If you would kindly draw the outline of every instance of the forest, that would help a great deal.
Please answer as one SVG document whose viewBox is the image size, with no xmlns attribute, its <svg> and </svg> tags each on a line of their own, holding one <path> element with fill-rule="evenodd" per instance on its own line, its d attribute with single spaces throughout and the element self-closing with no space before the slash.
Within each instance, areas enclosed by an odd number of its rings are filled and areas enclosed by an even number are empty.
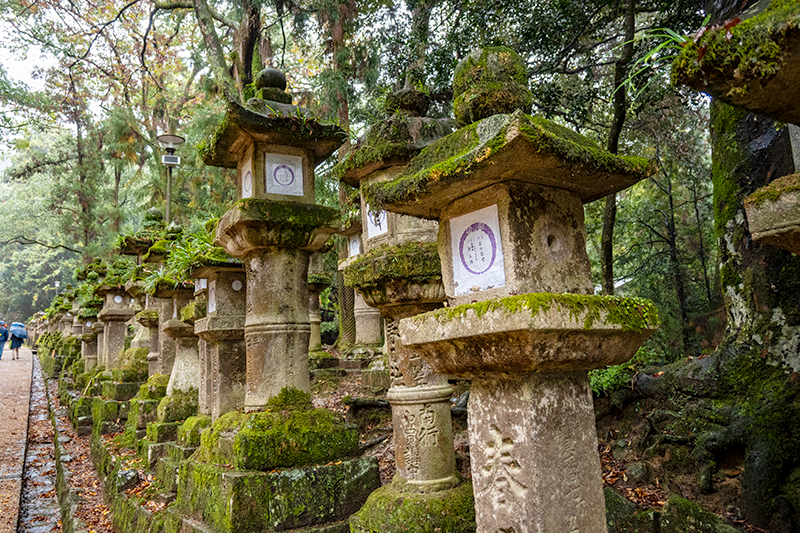
<svg viewBox="0 0 800 533">
<path fill-rule="evenodd" d="M 206 166 L 198 149 L 214 134 L 229 101 L 244 103 L 254 95 L 257 75 L 266 66 L 284 71 L 295 102 L 349 133 L 344 146 L 316 169 L 316 202 L 341 209 L 343 222 L 353 215 L 355 191 L 337 180 L 331 170 L 385 114 L 385 99 L 395 90 L 413 87 L 431 97 L 430 117 L 452 117 L 453 71 L 459 60 L 482 46 L 508 46 L 523 56 L 533 101 L 530 113 L 569 127 L 613 153 L 652 159 L 656 172 L 625 191 L 584 205 L 595 292 L 647 298 L 657 305 L 662 325 L 629 363 L 592 373 L 592 388 L 600 398 L 635 384 L 639 393 L 690 405 L 698 397 L 712 402 L 722 412 L 713 423 L 730 429 L 718 449 L 743 449 L 745 506 L 749 522 L 777 531 L 800 516 L 800 480 L 800 457 L 791 442 L 798 430 L 792 414 L 800 412 L 796 389 L 800 332 L 800 263 L 794 254 L 749 240 L 741 200 L 760 186 L 794 171 L 788 127 L 723 104 L 681 83 L 672 66 L 676 58 L 700 39 L 704 28 L 716 28 L 756 2 L 665 0 L 497 0 L 435 1 L 282 0 L 215 2 L 204 0 L 0 0 L 0 11 L 6 34 L 3 54 L 23 62 L 44 87 L 39 91 L 17 80 L 7 67 L 0 66 L 0 134 L 6 162 L 0 185 L 0 244 L 0 317 L 20 321 L 48 308 L 56 295 L 97 259 L 115 262 L 120 236 L 143 230 L 147 209 L 165 210 L 169 194 L 173 223 L 185 229 L 187 256 L 211 244 L 205 223 L 224 214 L 236 198 L 235 171 Z M 337 282 L 323 294 L 322 305 L 328 312 L 322 328 L 347 343 L 346 289 L 335 265 L 346 253 L 346 238 L 335 237 L 324 266 Z M 159 137 L 166 132 L 185 137 L 169 190 Z M 774 3 L 796 21 L 800 4 L 788 0 Z M 669 379 L 653 380 L 657 372 L 665 372 Z M 782 516 L 783 500 L 792 502 Z"/>
</svg>

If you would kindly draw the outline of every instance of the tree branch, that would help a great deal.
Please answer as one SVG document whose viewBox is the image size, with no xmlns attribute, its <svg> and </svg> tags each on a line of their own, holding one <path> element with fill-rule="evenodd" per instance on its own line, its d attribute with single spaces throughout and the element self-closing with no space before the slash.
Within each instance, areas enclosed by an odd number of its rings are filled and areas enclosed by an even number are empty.
<svg viewBox="0 0 800 533">
<path fill-rule="evenodd" d="M 28 238 L 23 236 L 17 236 L 4 241 L 0 241 L 0 245 L 5 244 L 14 244 L 29 245 L 34 244 L 42 246 L 49 249 L 63 249 L 74 253 L 81 254 L 82 252 L 73 248 L 63 245 L 59 244 L 55 245 L 48 244 L 37 240 Z"/>
</svg>

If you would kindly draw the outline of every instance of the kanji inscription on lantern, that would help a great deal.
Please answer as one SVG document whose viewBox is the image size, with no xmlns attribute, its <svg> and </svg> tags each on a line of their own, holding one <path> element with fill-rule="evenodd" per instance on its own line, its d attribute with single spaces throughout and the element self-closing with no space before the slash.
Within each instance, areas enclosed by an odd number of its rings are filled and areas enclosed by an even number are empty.
<svg viewBox="0 0 800 533">
<path fill-rule="evenodd" d="M 492 439 L 485 444 L 486 459 L 482 469 L 488 477 L 491 497 L 496 506 L 505 507 L 517 500 L 523 499 L 528 490 L 526 485 L 518 481 L 523 469 L 514 457 L 514 441 L 506 436 L 496 427 L 492 427 L 491 432 Z"/>
<path fill-rule="evenodd" d="M 386 211 L 382 210 L 378 211 L 372 211 L 367 205 L 367 237 L 372 238 L 388 233 L 388 224 Z"/>
<path fill-rule="evenodd" d="M 453 273 L 455 288 L 455 295 L 497 287 L 505 285 L 505 273 L 497 207 L 493 205 L 468 214 L 453 218 L 450 223 L 453 258 Z"/>
<path fill-rule="evenodd" d="M 216 301 L 216 280 L 215 280 L 208 283 L 207 311 L 208 313 L 212 313 L 216 311 L 217 302 Z"/>
<path fill-rule="evenodd" d="M 253 195 L 252 163 L 252 159 L 247 159 L 244 163 L 241 170 L 242 176 L 242 198 L 251 198 Z"/>
<path fill-rule="evenodd" d="M 302 158 L 295 156 L 272 154 L 265 154 L 266 183 L 266 193 L 296 196 L 303 196 L 303 181 Z"/>
</svg>

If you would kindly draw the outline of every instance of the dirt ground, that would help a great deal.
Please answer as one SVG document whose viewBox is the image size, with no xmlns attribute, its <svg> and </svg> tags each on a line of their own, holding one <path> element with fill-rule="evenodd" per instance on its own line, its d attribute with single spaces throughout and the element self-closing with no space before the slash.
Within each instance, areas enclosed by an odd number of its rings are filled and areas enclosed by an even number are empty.
<svg viewBox="0 0 800 533">
<path fill-rule="evenodd" d="M 16 532 L 17 526 L 22 480 L 22 469 L 26 442 L 32 366 L 32 356 L 30 350 L 24 347 L 20 351 L 20 360 L 11 360 L 11 352 L 6 349 L 0 359 L 0 533 L 11 533 Z"/>
</svg>

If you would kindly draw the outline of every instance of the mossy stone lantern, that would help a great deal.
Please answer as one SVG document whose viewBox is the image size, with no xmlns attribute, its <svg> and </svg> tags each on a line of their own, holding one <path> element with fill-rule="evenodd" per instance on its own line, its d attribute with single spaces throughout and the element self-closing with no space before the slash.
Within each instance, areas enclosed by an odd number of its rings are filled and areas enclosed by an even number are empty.
<svg viewBox="0 0 800 533">
<path fill-rule="evenodd" d="M 673 77 L 675 81 L 712 96 L 719 101 L 783 123 L 790 123 L 788 127 L 796 172 L 800 170 L 800 53 L 800 3 L 795 0 L 787 2 L 761 0 L 754 3 L 740 15 L 738 24 L 726 24 L 708 29 L 697 39 L 687 42 L 673 64 Z M 754 240 L 795 253 L 800 253 L 800 172 L 777 178 L 744 199 L 746 226 Z"/>
<path fill-rule="evenodd" d="M 586 371 L 628 360 L 657 326 L 657 312 L 651 302 L 634 299 L 593 296 L 585 236 L 582 204 L 625 188 L 646 177 L 651 167 L 646 159 L 617 157 L 598 148 L 591 141 L 551 122 L 516 112 L 487 116 L 493 107 L 472 105 L 470 117 L 474 121 L 428 147 L 394 180 L 369 185 L 362 191 L 369 204 L 396 212 L 439 220 L 438 246 L 444 284 L 450 307 L 399 320 L 401 343 L 421 354 L 435 372 L 472 380 L 468 410 L 471 463 L 478 533 L 509 531 L 535 533 L 606 532 L 605 510 L 592 399 Z M 482 61 L 488 66 L 523 61 L 509 49 L 492 49 Z M 490 84 L 479 97 L 491 97 Z M 509 84 L 516 69 L 507 68 Z"/>
<path fill-rule="evenodd" d="M 314 168 L 336 150 L 345 139 L 345 133 L 338 126 L 321 124 L 304 108 L 292 105 L 285 92 L 285 76 L 273 69 L 268 69 L 257 76 L 257 88 L 261 98 L 252 98 L 244 106 L 230 101 L 226 114 L 213 140 L 204 150 L 204 162 L 209 165 L 237 169 L 237 203 L 221 218 L 217 227 L 215 243 L 231 255 L 244 261 L 247 278 L 247 310 L 245 328 L 247 367 L 246 410 L 259 410 L 284 387 L 309 391 L 308 350 L 310 335 L 307 274 L 310 254 L 320 249 L 339 226 L 339 210 L 315 205 Z"/>
</svg>

